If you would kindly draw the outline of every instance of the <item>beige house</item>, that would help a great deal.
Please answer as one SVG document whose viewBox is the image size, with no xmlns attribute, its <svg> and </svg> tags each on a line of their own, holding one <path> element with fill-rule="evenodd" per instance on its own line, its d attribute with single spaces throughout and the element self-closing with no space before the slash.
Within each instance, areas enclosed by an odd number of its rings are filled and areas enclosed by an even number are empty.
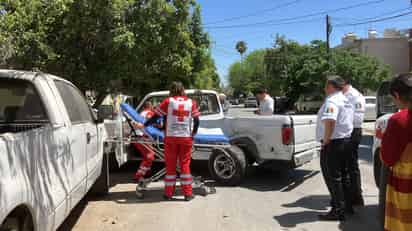
<svg viewBox="0 0 412 231">
<path fill-rule="evenodd" d="M 352 51 L 364 54 L 365 55 L 377 58 L 377 59 L 391 67 L 393 74 L 396 74 L 408 72 L 411 70 L 411 44 L 409 41 L 410 37 L 408 31 L 407 33 L 392 29 L 387 29 L 382 37 L 378 37 L 376 31 L 370 30 L 368 34 L 368 38 L 358 38 L 354 33 L 349 33 L 343 37 L 342 42 L 338 47 L 350 48 Z"/>
</svg>

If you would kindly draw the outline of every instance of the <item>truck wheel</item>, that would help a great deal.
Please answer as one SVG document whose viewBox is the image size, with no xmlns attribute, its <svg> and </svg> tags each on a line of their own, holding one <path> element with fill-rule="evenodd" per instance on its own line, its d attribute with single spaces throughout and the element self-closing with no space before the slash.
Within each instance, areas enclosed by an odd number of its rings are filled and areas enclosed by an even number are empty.
<svg viewBox="0 0 412 231">
<path fill-rule="evenodd" d="M 102 169 L 101 174 L 92 187 L 91 192 L 92 194 L 100 196 L 104 196 L 108 194 L 109 192 L 110 185 L 109 166 L 108 155 L 110 154 L 103 154 L 102 167 Z"/>
<path fill-rule="evenodd" d="M 243 150 L 236 146 L 231 146 L 230 148 L 224 149 L 214 149 L 210 157 L 208 165 L 210 173 L 215 180 L 220 183 L 225 185 L 234 186 L 238 185 L 243 179 L 245 175 L 247 166 L 245 154 L 244 154 Z"/>
<path fill-rule="evenodd" d="M 382 164 L 381 160 L 379 156 L 380 151 L 378 148 L 375 153 L 374 160 L 374 177 L 376 186 L 379 188 L 380 184 L 381 174 Z"/>
<path fill-rule="evenodd" d="M 27 215 L 26 216 L 20 217 L 8 217 L 1 226 L 0 229 L 2 231 L 32 231 L 34 230 L 32 221 L 31 216 Z"/>
</svg>

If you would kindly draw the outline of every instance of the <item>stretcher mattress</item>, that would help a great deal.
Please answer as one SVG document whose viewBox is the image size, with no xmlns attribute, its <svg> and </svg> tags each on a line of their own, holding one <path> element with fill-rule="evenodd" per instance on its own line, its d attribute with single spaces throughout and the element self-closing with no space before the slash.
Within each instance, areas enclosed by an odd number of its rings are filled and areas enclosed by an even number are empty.
<svg viewBox="0 0 412 231">
<path fill-rule="evenodd" d="M 219 128 L 208 129 L 204 128 L 199 128 L 198 132 L 199 133 L 195 135 L 194 140 L 194 144 L 229 144 L 229 140 L 223 133 L 223 131 Z M 137 122 L 144 123 L 145 119 L 137 113 L 135 109 L 128 104 L 122 103 L 120 106 L 123 112 L 127 114 L 130 118 Z M 147 133 L 155 139 L 160 139 L 158 140 L 163 141 L 164 137 L 164 132 L 159 129 L 152 126 L 145 127 L 146 134 Z"/>
</svg>

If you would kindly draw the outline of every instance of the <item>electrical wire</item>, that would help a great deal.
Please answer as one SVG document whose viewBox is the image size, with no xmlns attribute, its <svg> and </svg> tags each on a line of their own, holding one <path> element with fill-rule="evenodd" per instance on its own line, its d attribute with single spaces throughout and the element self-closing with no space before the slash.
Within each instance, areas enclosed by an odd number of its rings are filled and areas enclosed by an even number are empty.
<svg viewBox="0 0 412 231">
<path fill-rule="evenodd" d="M 341 27 L 354 26 L 367 24 L 372 23 L 381 22 L 390 20 L 398 18 L 409 15 L 412 15 L 412 11 L 410 11 L 408 12 L 392 16 L 380 18 L 375 19 L 371 20 L 364 21 L 356 23 L 340 24 L 335 25 L 335 27 Z"/>
<path fill-rule="evenodd" d="M 379 15 L 366 18 L 361 19 L 355 18 L 351 18 L 337 17 L 333 17 L 333 20 L 342 21 L 351 21 L 348 23 L 353 23 L 361 21 L 370 20 L 372 20 L 380 18 L 385 16 L 389 16 L 395 14 L 397 14 L 403 12 L 407 10 L 411 10 L 412 8 L 410 5 L 409 7 L 395 10 L 390 11 L 380 14 Z M 343 24 L 345 23 L 340 23 Z"/>
<path fill-rule="evenodd" d="M 208 23 L 203 24 L 205 25 L 211 25 L 223 23 L 237 20 L 251 17 L 256 16 L 269 12 L 281 9 L 292 5 L 298 3 L 302 1 L 303 0 L 295 0 L 280 4 L 274 7 L 257 11 L 252 13 L 246 14 L 241 16 L 237 16 L 229 18 L 219 20 Z"/>
<path fill-rule="evenodd" d="M 298 16 L 286 18 L 268 20 L 254 23 L 246 24 L 231 25 L 223 26 L 213 26 L 211 27 L 205 26 L 205 28 L 212 29 L 226 29 L 235 28 L 250 27 L 265 26 L 270 25 L 274 23 L 286 22 L 295 20 L 300 19 L 317 16 L 322 15 L 344 11 L 356 8 L 384 2 L 386 0 L 372 0 L 374 1 L 370 1 L 356 4 L 344 7 L 342 7 L 330 10 L 326 10 L 309 14 Z"/>
</svg>

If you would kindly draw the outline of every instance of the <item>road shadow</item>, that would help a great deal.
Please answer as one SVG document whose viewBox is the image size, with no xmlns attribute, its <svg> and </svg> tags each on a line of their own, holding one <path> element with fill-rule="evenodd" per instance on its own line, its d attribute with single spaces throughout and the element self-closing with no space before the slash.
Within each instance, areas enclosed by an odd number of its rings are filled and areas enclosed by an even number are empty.
<svg viewBox="0 0 412 231">
<path fill-rule="evenodd" d="M 328 205 L 330 197 L 326 195 L 314 195 L 310 196 L 306 196 L 292 203 L 282 205 L 283 207 L 288 208 L 294 208 L 298 207 L 308 209 L 304 211 L 295 212 L 291 212 L 280 215 L 274 216 L 273 219 L 277 221 L 279 225 L 285 228 L 292 228 L 296 227 L 301 224 L 319 222 L 318 215 L 323 214 L 329 209 L 329 205 Z M 345 231 L 354 231 L 366 229 L 371 230 L 379 230 L 378 215 L 378 205 L 365 205 L 367 206 L 355 208 L 356 213 L 352 216 L 347 216 L 345 222 L 341 222 L 339 225 L 340 230 Z"/>
<path fill-rule="evenodd" d="M 58 231 L 71 231 L 74 227 L 79 219 L 83 213 L 88 203 L 88 201 L 87 197 L 86 197 L 77 204 L 70 214 L 60 226 L 57 230 Z"/>
<path fill-rule="evenodd" d="M 289 208 L 296 208 L 296 207 L 309 209 L 312 210 L 327 210 L 329 207 L 330 196 L 328 195 L 312 195 L 310 196 L 306 196 L 301 198 L 293 203 L 283 204 L 282 207 Z"/>
<path fill-rule="evenodd" d="M 242 187 L 262 192 L 275 191 L 285 192 L 289 192 L 293 190 L 302 184 L 307 180 L 314 177 L 320 173 L 319 171 L 315 170 L 298 169 L 277 171 L 255 168 L 251 169 L 248 175 L 244 181 L 239 187 Z"/>
</svg>

